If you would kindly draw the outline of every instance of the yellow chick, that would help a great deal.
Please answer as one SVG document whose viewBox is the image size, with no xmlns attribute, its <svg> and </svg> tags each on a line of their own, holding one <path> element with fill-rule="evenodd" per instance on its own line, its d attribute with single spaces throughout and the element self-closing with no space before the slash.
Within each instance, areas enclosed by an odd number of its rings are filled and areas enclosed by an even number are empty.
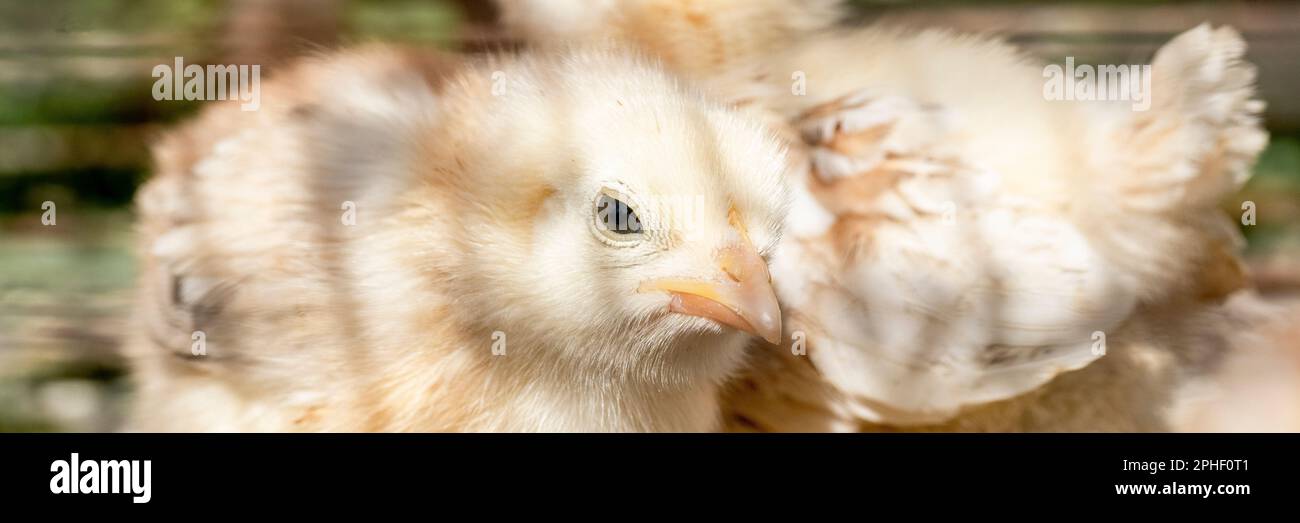
<svg viewBox="0 0 1300 523">
<path fill-rule="evenodd" d="M 932 30 L 840 25 L 833 2 L 660 1 L 502 0 L 505 23 L 544 46 L 563 40 L 616 38 L 660 55 L 676 73 L 704 84 L 710 94 L 759 116 L 787 141 L 798 167 L 791 171 L 793 204 L 771 269 L 785 317 L 785 342 L 759 349 L 744 377 L 727 389 L 728 429 L 796 431 L 845 430 L 1170 430 L 1184 379 L 1212 369 L 1227 347 L 1231 322 L 1218 303 L 1245 283 L 1238 254 L 1242 239 L 1217 204 L 1243 184 L 1268 138 L 1258 118 L 1264 105 L 1254 97 L 1254 67 L 1244 60 L 1245 42 L 1231 28 L 1196 27 L 1165 45 L 1148 64 L 1123 64 L 1124 99 L 1061 97 L 1063 84 L 1084 78 L 1077 74 L 1052 85 L 1052 67 L 997 39 Z M 573 23 L 511 15 L 579 4 L 594 7 Z"/>
<path fill-rule="evenodd" d="M 719 385 L 738 370 L 752 336 L 779 340 L 781 318 L 765 261 L 778 243 L 787 200 L 785 151 L 764 127 L 708 101 L 638 57 L 617 50 L 585 48 L 475 59 L 379 47 L 335 53 L 306 61 L 263 84 L 261 111 L 242 113 L 234 103 L 215 106 L 163 137 L 155 149 L 156 173 L 137 197 L 143 271 L 130 351 L 140 391 L 133 429 L 177 431 L 706 431 L 719 424 Z"/>
</svg>

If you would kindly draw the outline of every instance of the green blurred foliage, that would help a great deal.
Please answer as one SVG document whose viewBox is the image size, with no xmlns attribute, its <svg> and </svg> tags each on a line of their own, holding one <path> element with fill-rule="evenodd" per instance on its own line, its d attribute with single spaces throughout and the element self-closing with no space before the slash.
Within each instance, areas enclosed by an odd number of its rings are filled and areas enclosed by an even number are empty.
<svg viewBox="0 0 1300 523">
<path fill-rule="evenodd" d="M 423 0 L 392 0 L 388 1 L 366 1 L 349 3 L 346 12 L 350 35 L 357 39 L 386 39 L 422 42 L 446 43 L 449 36 L 462 22 L 461 13 L 451 5 Z"/>
<path fill-rule="evenodd" d="M 181 34 L 206 26 L 223 2 L 212 0 L 5 0 L 0 2 L 0 34 L 26 34 L 50 32 L 65 33 L 73 31 L 110 30 L 130 33 L 154 30 L 164 27 Z"/>
<path fill-rule="evenodd" d="M 1254 171 L 1254 175 L 1233 202 L 1253 201 L 1256 205 L 1257 213 L 1256 225 L 1241 227 L 1249 242 L 1248 247 L 1250 253 L 1268 252 L 1288 242 L 1300 243 L 1300 135 L 1273 135 L 1270 140 L 1269 146 L 1260 157 Z M 1227 210 L 1234 215 L 1240 215 L 1240 207 L 1231 207 Z"/>
</svg>

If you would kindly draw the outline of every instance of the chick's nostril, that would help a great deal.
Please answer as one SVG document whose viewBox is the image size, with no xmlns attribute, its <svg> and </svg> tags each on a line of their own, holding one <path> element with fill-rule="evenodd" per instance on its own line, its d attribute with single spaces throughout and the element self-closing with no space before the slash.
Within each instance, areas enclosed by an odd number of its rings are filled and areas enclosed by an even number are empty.
<svg viewBox="0 0 1300 523">
<path fill-rule="evenodd" d="M 741 255 L 740 250 L 734 247 L 724 248 L 720 256 L 720 263 L 722 271 L 734 282 L 740 282 L 747 276 L 746 265 Z"/>
</svg>

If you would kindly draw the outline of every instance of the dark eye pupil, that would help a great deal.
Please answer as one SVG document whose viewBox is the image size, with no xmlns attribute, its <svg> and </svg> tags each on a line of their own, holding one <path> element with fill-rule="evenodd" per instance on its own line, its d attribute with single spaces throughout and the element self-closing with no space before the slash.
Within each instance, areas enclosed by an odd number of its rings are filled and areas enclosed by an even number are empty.
<svg viewBox="0 0 1300 523">
<path fill-rule="evenodd" d="M 639 218 L 628 204 L 615 198 L 605 195 L 601 195 L 596 203 L 597 221 L 606 230 L 619 234 L 633 234 L 642 232 L 641 224 Z"/>
</svg>

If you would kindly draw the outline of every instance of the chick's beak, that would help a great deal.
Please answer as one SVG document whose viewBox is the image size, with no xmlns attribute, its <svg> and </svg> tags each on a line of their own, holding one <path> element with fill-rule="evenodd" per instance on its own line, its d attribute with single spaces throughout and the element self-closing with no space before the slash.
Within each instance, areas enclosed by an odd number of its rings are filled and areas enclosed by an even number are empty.
<svg viewBox="0 0 1300 523">
<path fill-rule="evenodd" d="M 772 343 L 780 343 L 782 334 L 781 315 L 766 263 L 761 257 L 741 229 L 738 239 L 718 251 L 716 258 L 720 275 L 715 281 L 670 278 L 650 280 L 642 283 L 638 290 L 642 292 L 667 291 L 673 297 L 668 307 L 671 312 L 706 318 L 758 336 Z"/>
</svg>

